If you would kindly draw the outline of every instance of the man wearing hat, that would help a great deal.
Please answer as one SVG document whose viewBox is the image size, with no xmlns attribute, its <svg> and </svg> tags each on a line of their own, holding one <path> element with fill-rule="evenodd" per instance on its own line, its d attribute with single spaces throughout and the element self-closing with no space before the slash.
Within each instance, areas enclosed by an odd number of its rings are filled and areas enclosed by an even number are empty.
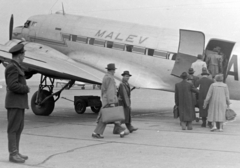
<svg viewBox="0 0 240 168">
<path fill-rule="evenodd" d="M 203 109 L 203 107 L 204 101 L 208 92 L 209 88 L 212 83 L 214 83 L 214 81 L 208 77 L 209 75 L 208 70 L 207 72 L 207 68 L 203 67 L 205 68 L 202 68 L 202 74 L 201 72 L 202 78 L 196 82 L 196 86 L 199 87 L 200 87 L 199 92 L 198 105 L 199 103 L 199 114 L 201 118 L 202 116 L 202 122 L 203 122 L 201 126 L 204 127 L 206 127 L 206 122 L 208 114 L 208 105 L 207 108 Z M 209 125 L 210 127 L 210 122 Z"/>
<path fill-rule="evenodd" d="M 6 95 L 5 103 L 5 107 L 7 110 L 8 126 L 7 130 L 8 136 L 8 147 L 10 155 L 9 157 L 9 161 L 11 162 L 20 163 L 24 163 L 28 158 L 28 156 L 25 156 L 19 153 L 19 147 L 21 134 L 24 127 L 24 117 L 25 109 L 28 109 L 28 93 L 30 90 L 26 83 L 25 75 L 21 65 L 24 59 L 24 45 L 22 44 L 17 44 L 8 51 L 12 54 L 12 60 L 7 66 L 5 70 L 6 90 L 7 90 Z"/>
<path fill-rule="evenodd" d="M 200 54 L 198 54 L 197 59 L 193 64 L 192 62 L 191 69 L 192 67 L 195 72 L 195 76 L 200 76 L 201 72 L 202 72 L 202 68 L 205 67 L 207 67 L 206 63 L 202 60 L 203 56 Z"/>
<path fill-rule="evenodd" d="M 120 104 L 122 104 L 124 108 L 125 117 L 125 121 L 123 122 L 127 125 L 126 126 L 130 133 L 134 132 L 132 131 L 137 131 L 138 128 L 133 127 L 131 123 L 131 94 L 131 90 L 130 86 L 128 82 L 129 79 L 132 75 L 128 72 L 130 71 L 125 71 L 122 73 L 123 79 L 122 77 L 122 81 L 119 86 L 118 93 L 118 97 Z"/>
<path fill-rule="evenodd" d="M 178 107 L 179 111 L 179 117 L 181 122 L 182 130 L 186 130 L 186 125 L 188 130 L 192 130 L 192 121 L 195 120 L 195 112 L 192 94 L 192 92 L 198 93 L 198 91 L 193 85 L 193 84 L 187 81 L 188 77 L 188 74 L 185 72 L 183 72 L 181 76 L 182 80 L 183 79 L 180 83 L 176 83 L 175 86 L 175 103 Z"/>
<path fill-rule="evenodd" d="M 115 64 L 112 63 L 107 65 L 107 72 L 104 77 L 102 81 L 101 92 L 102 101 L 102 105 L 103 107 L 108 106 L 115 106 L 116 103 L 118 103 L 117 93 L 117 89 L 116 84 L 114 79 L 114 75 L 116 68 L 115 69 Z M 98 124 L 92 134 L 93 139 L 94 138 L 103 138 L 103 133 L 105 129 L 106 125 L 106 124 L 102 122 L 101 115 L 101 110 L 100 112 L 97 119 L 97 122 Z M 127 134 L 124 131 L 124 127 L 123 129 L 120 125 L 120 123 L 115 123 L 114 132 L 118 132 L 119 135 L 120 133 L 120 137 L 125 137 L 123 136 Z"/>
</svg>

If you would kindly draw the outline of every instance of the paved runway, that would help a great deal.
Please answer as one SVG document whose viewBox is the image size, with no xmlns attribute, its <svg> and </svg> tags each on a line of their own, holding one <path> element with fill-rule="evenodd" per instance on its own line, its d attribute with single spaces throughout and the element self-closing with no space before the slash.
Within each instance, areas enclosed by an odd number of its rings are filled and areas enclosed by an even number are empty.
<svg viewBox="0 0 240 168">
<path fill-rule="evenodd" d="M 208 128 L 201 128 L 200 123 L 194 122 L 192 131 L 182 131 L 179 125 L 179 120 L 173 119 L 172 114 L 172 108 L 174 104 L 173 93 L 157 91 L 141 90 L 133 90 L 132 95 L 133 125 L 139 128 L 139 130 L 123 138 L 112 134 L 113 125 L 108 125 L 104 133 L 104 139 L 100 140 L 91 138 L 91 134 L 96 125 L 95 120 L 97 116 L 88 107 L 85 114 L 76 114 L 72 102 L 61 99 L 56 102 L 55 109 L 51 116 L 45 117 L 35 116 L 31 111 L 31 109 L 26 111 L 25 124 L 25 128 L 22 135 L 20 152 L 29 156 L 25 164 L 14 164 L 8 162 L 7 140 L 6 127 L 7 129 L 6 110 L 4 109 L 5 87 L 0 92 L 0 168 L 24 168 L 30 167 L 53 168 L 122 168 L 159 168 L 163 167 L 172 168 L 234 168 L 240 167 L 240 131 L 239 112 L 240 106 L 239 101 L 232 101 L 232 107 L 238 114 L 237 120 L 224 126 L 224 132 L 210 132 Z M 61 95 L 72 100 L 74 95 L 100 95 L 100 90 L 83 90 L 76 88 L 73 90 L 65 90 Z M 32 94 L 38 89 L 32 86 L 29 101 Z"/>
</svg>

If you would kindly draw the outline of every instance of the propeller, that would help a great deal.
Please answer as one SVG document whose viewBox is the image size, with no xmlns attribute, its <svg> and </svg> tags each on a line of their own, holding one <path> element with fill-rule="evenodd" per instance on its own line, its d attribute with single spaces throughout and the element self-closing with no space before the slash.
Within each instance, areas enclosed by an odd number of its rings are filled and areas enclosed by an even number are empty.
<svg viewBox="0 0 240 168">
<path fill-rule="evenodd" d="M 13 14 L 12 14 L 10 19 L 9 30 L 9 40 L 12 40 L 13 26 L 14 21 Z"/>
</svg>

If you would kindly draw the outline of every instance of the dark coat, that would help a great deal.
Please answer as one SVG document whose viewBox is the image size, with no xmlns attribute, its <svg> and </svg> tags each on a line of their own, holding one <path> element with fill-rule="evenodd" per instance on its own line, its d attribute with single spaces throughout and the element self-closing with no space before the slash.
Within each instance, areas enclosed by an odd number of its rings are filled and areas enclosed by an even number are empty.
<svg viewBox="0 0 240 168">
<path fill-rule="evenodd" d="M 122 105 L 123 105 L 125 116 L 125 122 L 123 123 L 131 123 L 131 102 L 130 98 L 131 94 L 130 94 L 131 92 L 130 87 L 128 83 L 122 82 L 121 84 L 120 82 L 118 93 L 119 104 Z"/>
<path fill-rule="evenodd" d="M 185 80 L 184 80 L 181 82 L 176 84 L 175 87 L 175 103 L 178 107 L 179 108 L 179 112 L 180 116 L 179 117 L 181 122 L 187 122 L 195 120 L 195 112 L 193 98 L 192 92 L 198 93 L 198 90 L 194 87 L 192 83 L 190 83 Z"/>
<path fill-rule="evenodd" d="M 208 115 L 208 105 L 206 109 L 203 109 L 203 107 L 204 101 L 208 92 L 209 88 L 212 83 L 214 83 L 214 81 L 206 76 L 204 76 L 196 82 L 196 87 L 199 87 L 200 86 L 199 90 L 199 94 L 198 101 L 199 109 L 200 117 L 207 117 Z"/>
<path fill-rule="evenodd" d="M 22 69 L 22 68 L 16 61 L 12 60 L 11 63 L 9 63 L 5 70 L 6 89 L 7 90 L 5 102 L 5 108 L 11 108 L 28 109 L 28 97 L 27 93 L 29 92 L 29 89 L 26 83 L 24 72 Z"/>
</svg>

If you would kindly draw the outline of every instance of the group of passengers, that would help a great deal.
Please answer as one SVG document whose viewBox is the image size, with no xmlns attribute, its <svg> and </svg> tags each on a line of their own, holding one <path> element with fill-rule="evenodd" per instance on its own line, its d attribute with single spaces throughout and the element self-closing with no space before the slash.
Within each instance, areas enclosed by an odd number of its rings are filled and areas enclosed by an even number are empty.
<svg viewBox="0 0 240 168">
<path fill-rule="evenodd" d="M 196 114 L 195 107 L 198 107 L 199 111 L 199 115 L 202 119 L 202 127 L 206 127 L 208 120 L 208 125 L 211 129 L 211 131 L 223 131 L 223 122 L 225 121 L 225 117 L 226 109 L 230 106 L 228 86 L 224 82 L 224 78 L 223 71 L 225 63 L 224 56 L 220 51 L 220 46 L 213 49 L 216 53 L 212 52 L 212 53 L 206 56 L 206 62 L 202 61 L 203 57 L 202 55 L 198 55 L 196 62 L 192 63 L 192 65 L 188 72 L 183 72 L 181 76 L 183 80 L 175 85 L 175 103 L 178 108 L 179 112 L 180 123 L 183 130 L 192 130 L 192 121 L 196 120 Z"/>
</svg>

